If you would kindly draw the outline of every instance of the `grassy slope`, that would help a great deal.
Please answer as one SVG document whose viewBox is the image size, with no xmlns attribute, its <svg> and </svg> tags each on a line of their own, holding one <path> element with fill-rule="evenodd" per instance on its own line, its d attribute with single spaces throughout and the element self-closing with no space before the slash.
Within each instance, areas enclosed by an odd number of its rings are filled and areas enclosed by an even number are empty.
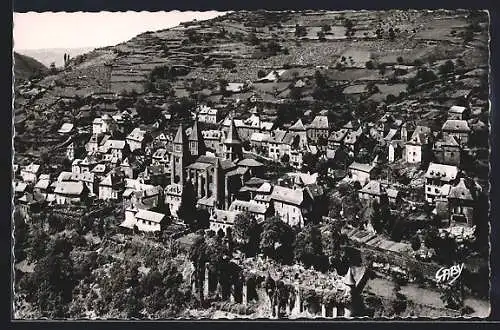
<svg viewBox="0 0 500 330">
<path fill-rule="evenodd" d="M 14 74 L 16 80 L 27 80 L 39 71 L 44 72 L 48 70 L 44 65 L 33 58 L 23 55 L 14 52 Z"/>
</svg>

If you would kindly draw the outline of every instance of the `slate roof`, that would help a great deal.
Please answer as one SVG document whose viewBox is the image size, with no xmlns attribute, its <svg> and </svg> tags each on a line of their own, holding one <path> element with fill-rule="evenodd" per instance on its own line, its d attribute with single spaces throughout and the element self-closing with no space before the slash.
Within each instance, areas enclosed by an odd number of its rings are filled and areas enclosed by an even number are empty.
<svg viewBox="0 0 500 330">
<path fill-rule="evenodd" d="M 331 132 L 333 133 L 329 136 L 328 141 L 336 142 L 340 142 L 345 138 L 348 133 L 348 129 L 344 128 L 337 131 Z"/>
<path fill-rule="evenodd" d="M 261 214 L 265 214 L 268 209 L 266 205 L 255 203 L 256 202 L 238 200 L 234 200 L 231 204 L 229 208 L 229 211 L 234 211 L 247 212 Z"/>
<path fill-rule="evenodd" d="M 82 194 L 84 190 L 84 186 L 82 182 L 63 181 L 65 182 L 57 182 L 54 191 L 56 194 L 73 195 L 77 196 Z"/>
<path fill-rule="evenodd" d="M 236 217 L 236 215 L 240 214 L 242 212 L 236 211 L 229 211 L 217 209 L 215 209 L 210 219 L 210 221 L 224 222 L 229 223 L 234 223 L 234 221 Z"/>
<path fill-rule="evenodd" d="M 467 121 L 463 120 L 448 120 L 443 124 L 442 129 L 443 131 L 454 132 L 469 132 L 470 130 Z"/>
<path fill-rule="evenodd" d="M 327 129 L 329 128 L 328 117 L 326 116 L 316 116 L 313 120 L 309 126 L 309 128 L 314 129 Z"/>
<path fill-rule="evenodd" d="M 299 118 L 289 129 L 291 131 L 305 131 L 306 129 L 302 122 L 303 121 Z"/>
<path fill-rule="evenodd" d="M 425 175 L 426 178 L 438 178 L 442 181 L 447 182 L 454 180 L 457 176 L 458 172 L 458 168 L 455 166 L 440 164 L 431 162 Z"/>
<path fill-rule="evenodd" d="M 253 167 L 261 167 L 265 165 L 261 163 L 254 159 L 249 158 L 245 158 L 237 163 L 238 166 Z"/>
<path fill-rule="evenodd" d="M 450 188 L 450 191 L 448 195 L 448 198 L 458 199 L 465 200 L 475 200 L 475 195 L 476 191 L 467 186 L 467 185 L 464 178 L 461 178 L 458 183 L 458 184 Z"/>
<path fill-rule="evenodd" d="M 354 170 L 363 171 L 361 172 L 370 173 L 374 168 L 375 167 L 371 164 L 367 164 L 355 162 L 353 162 L 349 167 L 349 169 Z"/>
<path fill-rule="evenodd" d="M 271 194 L 271 199 L 293 205 L 299 206 L 303 203 L 304 199 L 304 195 L 302 190 L 298 189 L 295 190 L 290 188 L 279 186 L 274 186 L 273 190 Z"/>
<path fill-rule="evenodd" d="M 386 192 L 379 181 L 375 180 L 370 180 L 361 190 L 360 188 L 359 192 L 364 193 L 371 195 L 380 196 L 386 194 Z"/>
<path fill-rule="evenodd" d="M 164 214 L 151 211 L 147 210 L 139 210 L 135 215 L 136 218 L 138 219 L 150 221 L 157 223 L 160 223 L 163 219 L 165 215 Z"/>
</svg>

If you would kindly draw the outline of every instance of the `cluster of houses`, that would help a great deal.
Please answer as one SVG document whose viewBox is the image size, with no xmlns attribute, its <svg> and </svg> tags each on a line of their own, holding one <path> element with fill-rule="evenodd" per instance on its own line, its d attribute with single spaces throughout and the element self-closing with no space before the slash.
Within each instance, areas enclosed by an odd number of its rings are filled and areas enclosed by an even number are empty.
<svg viewBox="0 0 500 330">
<path fill-rule="evenodd" d="M 71 171 L 63 171 L 55 178 L 41 172 L 41 166 L 35 163 L 22 167 L 15 166 L 14 190 L 17 205 L 25 209 L 46 203 L 53 204 L 83 203 L 94 199 L 122 201 L 125 216 L 122 226 L 143 231 L 159 231 L 162 222 L 170 218 L 177 219 L 184 189 L 190 184 L 197 198 L 197 207 L 208 210 L 210 217 L 210 229 L 229 231 L 237 214 L 247 211 L 260 221 L 275 214 L 291 226 L 303 226 L 317 203 L 321 203 L 324 192 L 318 181 L 318 174 L 301 173 L 304 153 L 319 153 L 326 159 L 354 158 L 362 148 L 373 148 L 373 141 L 387 149 L 387 163 L 402 161 L 411 164 L 429 164 L 425 176 L 425 202 L 436 206 L 436 211 L 447 210 L 451 222 L 472 224 L 479 187 L 460 171 L 461 155 L 468 144 L 471 130 L 467 120 L 469 115 L 467 108 L 454 106 L 449 110 L 449 118 L 438 132 L 433 132 L 429 127 L 414 125 L 387 114 L 375 123 L 350 122 L 333 132 L 326 115 L 318 115 L 306 126 L 300 119 L 286 129 L 276 128 L 273 122 L 263 121 L 256 112 L 246 119 L 237 119 L 232 114 L 221 120 L 218 110 L 204 105 L 196 109 L 196 118 L 191 128 L 179 126 L 175 135 L 159 132 L 154 133 L 138 126 L 127 132 L 124 115 L 116 116 L 103 115 L 93 120 L 91 136 L 88 140 L 73 139 L 66 149 L 66 157 L 72 162 Z M 351 183 L 357 181 L 361 187 L 358 192 L 361 200 L 368 203 L 375 201 L 395 205 L 400 202 L 399 189 L 374 177 L 380 161 L 376 155 L 368 164 L 353 160 L 346 168 L 342 180 Z M 265 165 L 258 161 L 259 157 L 278 162 L 289 162 L 298 172 L 286 174 L 288 179 L 273 183 L 265 177 Z M 220 129 L 199 129 L 203 124 L 216 124 Z M 66 133 L 75 128 L 63 127 Z"/>
</svg>

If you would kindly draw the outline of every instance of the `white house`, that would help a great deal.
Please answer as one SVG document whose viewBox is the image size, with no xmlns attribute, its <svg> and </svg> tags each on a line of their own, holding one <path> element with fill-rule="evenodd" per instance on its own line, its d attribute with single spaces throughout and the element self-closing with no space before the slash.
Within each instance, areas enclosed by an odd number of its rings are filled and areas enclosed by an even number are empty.
<svg viewBox="0 0 500 330">
<path fill-rule="evenodd" d="M 56 203 L 61 205 L 70 203 L 75 202 L 79 202 L 83 200 L 88 193 L 88 189 L 82 182 L 64 181 L 62 182 L 56 182 L 54 191 Z"/>
<path fill-rule="evenodd" d="M 182 190 L 182 186 L 180 184 L 175 183 L 168 185 L 165 189 L 165 205 L 169 206 L 170 214 L 174 217 L 178 217 L 177 213 L 181 203 Z"/>
<path fill-rule="evenodd" d="M 241 213 L 240 211 L 232 211 L 226 210 L 214 209 L 210 217 L 209 224 L 210 222 L 209 228 L 215 232 L 222 230 L 226 234 L 231 231 L 234 224 L 234 221 L 237 215 Z"/>
<path fill-rule="evenodd" d="M 146 135 L 147 132 L 137 127 L 126 137 L 126 141 L 130 147 L 130 151 L 133 151 L 138 149 L 142 149 L 144 146 L 145 139 Z"/>
<path fill-rule="evenodd" d="M 305 194 L 303 189 L 293 189 L 279 186 L 275 186 L 272 191 L 271 198 L 275 213 L 277 215 L 285 222 L 291 226 L 295 226 L 304 227 L 304 216 L 312 210 L 312 202 L 310 199 L 308 194 Z"/>
<path fill-rule="evenodd" d="M 350 175 L 350 176 L 353 181 L 357 181 L 363 186 L 368 183 L 371 179 L 372 177 L 373 171 L 375 167 L 373 164 L 367 164 L 355 162 L 354 162 L 349 166 L 348 171 Z"/>
<path fill-rule="evenodd" d="M 125 219 L 120 226 L 127 228 L 132 229 L 136 226 L 139 231 L 148 232 L 156 232 L 161 230 L 161 224 L 164 219 L 165 215 L 164 214 L 147 210 L 140 210 L 133 208 L 127 208 L 125 212 Z"/>
<path fill-rule="evenodd" d="M 434 203 L 435 199 L 443 195 L 447 196 L 451 185 L 457 178 L 458 172 L 458 168 L 455 166 L 440 164 L 435 163 L 431 162 L 425 175 L 426 182 L 425 183 L 425 198 L 428 203 Z"/>
<path fill-rule="evenodd" d="M 33 163 L 31 163 L 31 164 L 22 168 L 20 173 L 22 178 L 24 182 L 31 183 L 35 183 L 37 180 L 40 169 L 40 165 Z"/>
</svg>

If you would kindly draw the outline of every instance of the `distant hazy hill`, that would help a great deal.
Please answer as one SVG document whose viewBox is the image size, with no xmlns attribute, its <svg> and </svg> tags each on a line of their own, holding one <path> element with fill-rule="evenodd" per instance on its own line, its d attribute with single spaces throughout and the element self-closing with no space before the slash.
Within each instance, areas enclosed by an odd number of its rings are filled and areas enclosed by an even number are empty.
<svg viewBox="0 0 500 330">
<path fill-rule="evenodd" d="M 69 54 L 71 58 L 89 52 L 95 48 L 87 47 L 85 48 L 68 48 L 70 49 L 62 48 L 41 49 L 31 50 L 20 50 L 17 52 L 34 58 L 48 67 L 53 63 L 58 67 L 64 66 L 64 55 L 65 53 Z"/>
<path fill-rule="evenodd" d="M 44 72 L 49 69 L 41 63 L 35 59 L 31 57 L 19 54 L 15 52 L 14 55 L 14 73 L 17 80 L 22 80 L 27 79 L 31 77 L 35 74 L 39 72 Z"/>
</svg>

